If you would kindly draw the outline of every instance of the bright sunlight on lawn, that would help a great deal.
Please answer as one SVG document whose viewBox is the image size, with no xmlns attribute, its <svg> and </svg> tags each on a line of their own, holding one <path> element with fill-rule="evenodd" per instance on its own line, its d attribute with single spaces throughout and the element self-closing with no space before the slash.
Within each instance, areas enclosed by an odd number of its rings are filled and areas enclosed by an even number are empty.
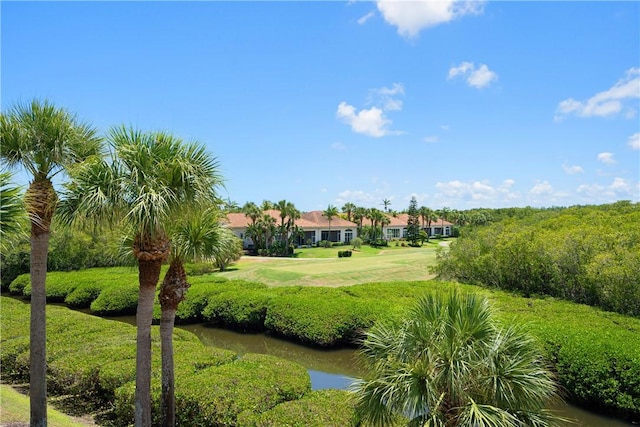
<svg viewBox="0 0 640 427">
<path fill-rule="evenodd" d="M 429 266 L 435 265 L 437 241 L 418 248 L 396 246 L 392 243 L 390 247 L 374 248 L 366 246 L 354 251 L 351 258 L 338 258 L 337 251 L 352 249 L 348 246 L 300 249 L 296 251 L 296 257 L 287 259 L 279 258 L 244 257 L 228 271 L 219 274 L 230 279 L 241 279 L 261 282 L 271 286 L 343 286 L 371 282 L 428 280 L 435 276 L 429 272 Z"/>
</svg>

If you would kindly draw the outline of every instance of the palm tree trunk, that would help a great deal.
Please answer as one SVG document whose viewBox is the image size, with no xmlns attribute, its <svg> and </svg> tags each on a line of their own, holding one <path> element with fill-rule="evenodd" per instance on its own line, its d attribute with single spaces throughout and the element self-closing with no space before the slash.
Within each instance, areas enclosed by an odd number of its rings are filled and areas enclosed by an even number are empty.
<svg viewBox="0 0 640 427">
<path fill-rule="evenodd" d="M 182 262 L 179 258 L 172 261 L 163 281 L 159 297 L 161 306 L 161 314 L 160 329 L 162 361 L 162 382 L 161 401 L 162 427 L 175 427 L 175 378 L 174 371 L 173 334 L 175 315 L 179 303 L 184 300 L 189 285 L 186 279 L 186 273 Z"/>
<path fill-rule="evenodd" d="M 32 286 L 30 320 L 30 364 L 29 368 L 30 376 L 30 427 L 47 427 L 47 422 L 46 360 L 46 295 L 45 288 L 47 268 L 47 259 L 49 239 L 49 231 L 44 232 L 38 225 L 32 225 L 30 271 L 30 277 Z"/>
<path fill-rule="evenodd" d="M 31 223 L 31 236 L 30 277 L 32 288 L 30 318 L 30 426 L 35 427 L 47 427 L 46 351 L 46 286 L 47 262 L 51 220 L 57 203 L 57 196 L 50 180 L 37 176 L 30 184 L 25 196 L 25 202 Z"/>
<path fill-rule="evenodd" d="M 174 359 L 173 344 L 172 337 L 173 333 L 176 309 L 169 309 L 163 308 L 161 313 L 160 328 L 162 363 L 162 380 L 161 407 L 162 423 L 163 427 L 171 427 L 175 426 L 175 392 Z"/>
<path fill-rule="evenodd" d="M 162 259 L 154 259 L 148 260 L 138 259 L 139 271 L 139 297 L 136 316 L 137 336 L 136 371 L 135 414 L 135 427 L 151 427 L 151 328 L 156 287 L 159 279 Z"/>
</svg>

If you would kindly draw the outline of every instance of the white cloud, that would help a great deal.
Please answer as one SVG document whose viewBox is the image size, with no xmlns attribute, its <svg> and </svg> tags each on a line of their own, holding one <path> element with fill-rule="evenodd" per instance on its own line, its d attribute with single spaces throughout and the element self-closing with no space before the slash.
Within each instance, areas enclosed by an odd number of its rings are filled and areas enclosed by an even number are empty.
<svg viewBox="0 0 640 427">
<path fill-rule="evenodd" d="M 597 159 L 599 161 L 605 164 L 611 165 L 616 163 L 615 159 L 613 158 L 614 154 L 609 152 L 603 152 L 598 154 Z"/>
<path fill-rule="evenodd" d="M 588 185 L 587 184 L 581 185 L 577 188 L 577 192 L 582 195 L 591 203 L 606 203 L 624 199 L 638 200 L 640 189 L 640 182 L 633 182 L 616 176 L 609 185 L 594 184 Z"/>
<path fill-rule="evenodd" d="M 563 163 L 562 167 L 565 172 L 566 173 L 570 175 L 571 175 L 584 172 L 583 168 L 580 166 L 574 165 L 570 166 Z"/>
<path fill-rule="evenodd" d="M 364 24 L 375 15 L 375 11 L 371 11 L 357 20 L 358 24 L 362 25 Z"/>
<path fill-rule="evenodd" d="M 331 144 L 331 148 L 335 150 L 342 151 L 346 150 L 347 147 L 342 143 L 340 142 L 335 142 Z"/>
<path fill-rule="evenodd" d="M 401 134 L 402 132 L 388 129 L 393 122 L 385 116 L 385 112 L 390 111 L 398 111 L 402 109 L 403 104 L 399 96 L 404 95 L 404 86 L 400 83 L 394 83 L 391 88 L 383 87 L 370 90 L 367 102 L 369 104 L 375 104 L 369 109 L 364 108 L 359 111 L 353 106 L 343 101 L 339 104 L 336 114 L 337 118 L 350 126 L 354 132 L 378 138 L 384 136 Z"/>
<path fill-rule="evenodd" d="M 387 23 L 396 27 L 401 36 L 409 38 L 416 37 L 421 30 L 444 23 L 449 22 L 464 15 L 473 14 L 482 14 L 485 1 L 475 0 L 466 1 L 452 0 L 447 0 L 437 1 L 429 0 L 415 1 L 393 0 L 380 0 L 376 3 L 378 8 Z"/>
<path fill-rule="evenodd" d="M 392 133 L 388 128 L 392 121 L 385 117 L 383 111 L 377 107 L 373 107 L 369 109 L 363 109 L 356 113 L 355 107 L 344 102 L 340 102 L 336 114 L 338 118 L 351 127 L 354 132 L 374 137 L 381 137 Z"/>
<path fill-rule="evenodd" d="M 628 144 L 631 149 L 636 150 L 640 150 L 640 132 L 637 132 L 629 137 L 628 140 Z"/>
<path fill-rule="evenodd" d="M 547 181 L 543 181 L 535 184 L 530 191 L 531 194 L 536 195 L 552 195 L 554 191 L 552 185 Z"/>
<path fill-rule="evenodd" d="M 474 181 L 464 182 L 457 180 L 446 182 L 436 182 L 436 188 L 438 192 L 435 197 L 438 199 L 451 201 L 456 200 L 463 200 L 469 202 L 478 202 L 483 203 L 500 202 L 517 199 L 519 196 L 511 189 L 515 182 L 513 179 L 506 179 L 500 185 L 496 186 L 491 185 L 489 181 Z"/>
<path fill-rule="evenodd" d="M 460 76 L 467 76 L 466 80 L 468 85 L 479 89 L 489 86 L 493 82 L 498 80 L 498 76 L 495 72 L 490 70 L 486 64 L 481 64 L 477 69 L 473 62 L 462 62 L 459 66 L 450 68 L 448 74 L 448 80 Z"/>
<path fill-rule="evenodd" d="M 448 74 L 448 79 L 451 79 L 459 75 L 464 75 L 470 71 L 474 69 L 474 64 L 471 62 L 462 62 L 459 66 L 450 68 Z"/>
<path fill-rule="evenodd" d="M 398 96 L 404 96 L 405 92 L 403 83 L 393 83 L 392 88 L 383 87 L 370 90 L 368 98 L 368 103 L 380 106 L 386 111 L 398 111 L 402 109 L 403 101 Z"/>
<path fill-rule="evenodd" d="M 431 143 L 435 143 L 439 141 L 439 139 L 437 136 L 431 135 L 433 136 L 428 136 L 423 138 L 423 142 L 431 144 Z"/>
<path fill-rule="evenodd" d="M 635 109 L 629 103 L 625 104 L 625 101 L 640 98 L 640 68 L 632 68 L 626 71 L 626 75 L 610 88 L 604 91 L 598 93 L 585 101 L 579 101 L 572 98 L 565 99 L 559 103 L 556 111 L 555 120 L 560 121 L 566 116 L 571 114 L 581 117 L 592 117 L 596 116 L 601 117 L 613 116 L 621 112 L 626 108 L 625 117 L 629 118 L 635 116 Z"/>
</svg>

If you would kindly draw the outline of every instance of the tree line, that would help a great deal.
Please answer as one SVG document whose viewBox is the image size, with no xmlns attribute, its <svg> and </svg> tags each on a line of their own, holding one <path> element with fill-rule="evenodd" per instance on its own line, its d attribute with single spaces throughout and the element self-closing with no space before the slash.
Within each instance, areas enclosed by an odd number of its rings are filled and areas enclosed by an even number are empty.
<svg viewBox="0 0 640 427">
<path fill-rule="evenodd" d="M 527 215 L 514 215 L 485 227 L 466 228 L 459 239 L 452 244 L 449 251 L 440 253 L 439 262 L 435 269 L 443 278 L 452 278 L 462 282 L 518 291 L 525 295 L 550 295 L 633 316 L 640 316 L 640 212 L 640 206 L 636 203 L 623 201 L 612 204 L 549 209 L 528 209 Z"/>
</svg>

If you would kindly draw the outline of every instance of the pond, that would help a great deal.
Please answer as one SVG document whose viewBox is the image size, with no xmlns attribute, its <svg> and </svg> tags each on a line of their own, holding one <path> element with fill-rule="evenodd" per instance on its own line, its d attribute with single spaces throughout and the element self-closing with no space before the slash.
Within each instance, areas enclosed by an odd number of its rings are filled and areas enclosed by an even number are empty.
<svg viewBox="0 0 640 427">
<path fill-rule="evenodd" d="M 181 325 L 176 327 L 194 333 L 204 345 L 227 349 L 239 354 L 252 353 L 268 354 L 296 362 L 303 366 L 308 370 L 314 390 L 328 388 L 346 389 L 354 378 L 358 377 L 362 371 L 358 361 L 356 352 L 353 348 L 331 349 L 327 350 L 311 348 L 263 334 L 244 334 L 201 324 Z M 577 421 L 577 425 L 592 427 L 627 427 L 633 424 L 587 411 L 572 405 L 565 404 L 555 409 L 563 416 L 571 418 Z M 135 324 L 135 316 L 125 316 L 112 319 Z"/>
</svg>

